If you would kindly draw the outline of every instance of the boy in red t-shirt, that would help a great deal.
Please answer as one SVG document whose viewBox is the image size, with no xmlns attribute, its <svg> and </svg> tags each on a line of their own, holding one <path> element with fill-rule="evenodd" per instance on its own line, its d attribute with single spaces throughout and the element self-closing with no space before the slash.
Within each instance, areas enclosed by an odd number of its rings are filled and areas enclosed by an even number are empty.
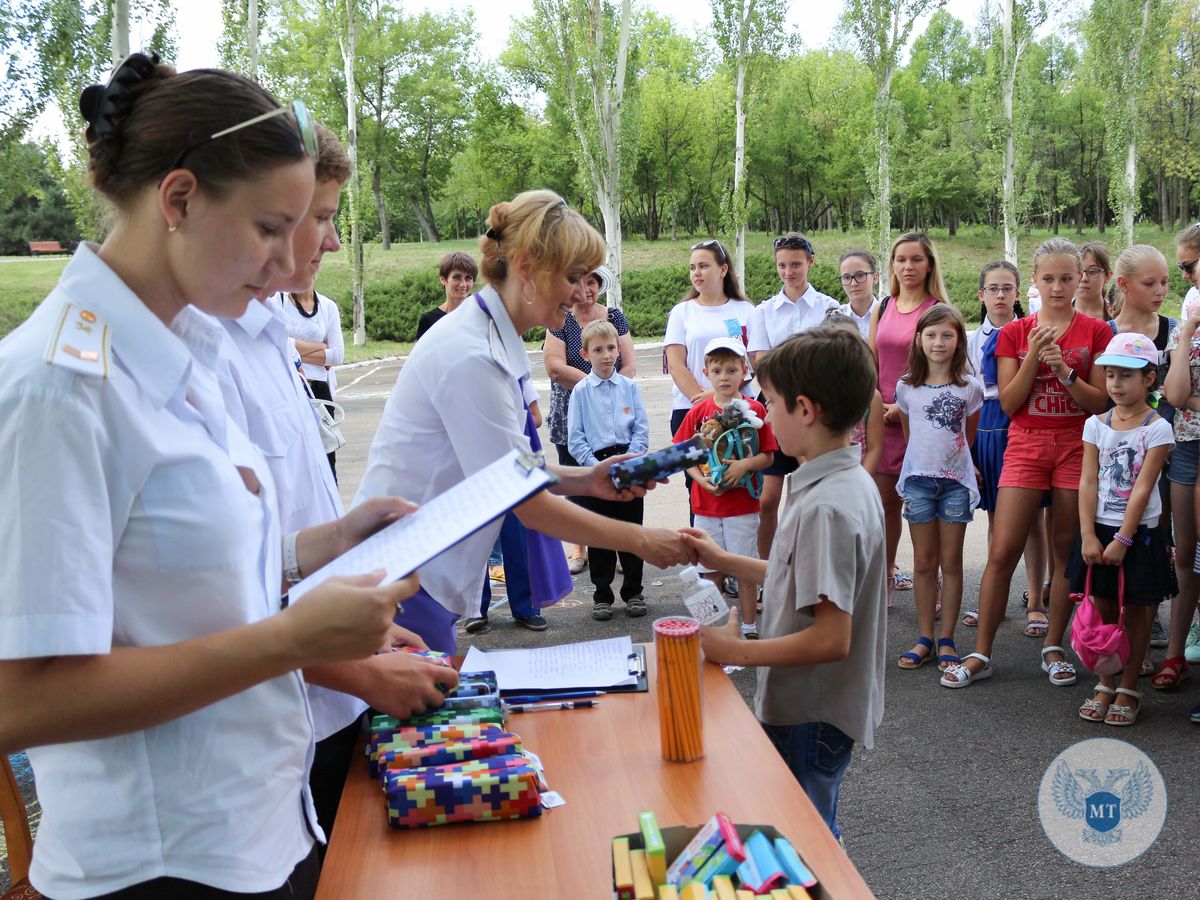
<svg viewBox="0 0 1200 900">
<path fill-rule="evenodd" d="M 705 373 L 712 385 L 712 394 L 695 402 L 672 439 L 677 443 L 689 440 L 708 422 L 727 410 L 734 401 L 744 402 L 757 419 L 758 453 L 745 458 L 728 458 L 718 484 L 713 484 L 709 473 L 696 466 L 687 471 L 692 480 L 690 500 L 695 526 L 707 532 L 719 546 L 734 554 L 756 558 L 760 503 L 756 495 L 738 483 L 745 477 L 770 466 L 778 446 L 766 418 L 765 408 L 757 401 L 745 397 L 740 393 L 751 372 L 745 346 L 739 338 L 713 338 L 704 349 Z M 742 582 L 739 586 L 743 636 L 757 639 L 756 608 L 758 585 Z M 720 586 L 722 573 L 710 572 L 708 577 Z"/>
</svg>

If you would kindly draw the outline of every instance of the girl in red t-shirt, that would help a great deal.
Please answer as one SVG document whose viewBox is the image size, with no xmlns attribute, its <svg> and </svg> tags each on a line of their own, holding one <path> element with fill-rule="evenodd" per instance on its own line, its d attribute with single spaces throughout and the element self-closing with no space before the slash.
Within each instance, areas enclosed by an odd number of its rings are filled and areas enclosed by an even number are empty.
<svg viewBox="0 0 1200 900">
<path fill-rule="evenodd" d="M 1074 311 L 1072 301 L 1081 270 L 1079 250 L 1067 239 L 1053 238 L 1040 245 L 1033 257 L 1034 282 L 1044 303 L 1038 313 L 1006 324 L 996 344 L 997 376 L 1001 406 L 1012 420 L 998 490 L 987 563 L 980 586 L 980 613 L 976 651 L 946 671 L 940 683 L 953 689 L 990 676 L 992 644 L 1007 603 L 1012 576 L 1047 490 L 1052 494 L 1053 530 L 1050 539 L 1054 575 L 1051 589 L 1049 623 L 1042 652 L 1042 666 L 1052 685 L 1074 685 L 1077 676 L 1061 645 L 1070 612 L 1069 585 L 1065 577 L 1066 561 L 1079 530 L 1078 491 L 1083 458 L 1082 430 L 1088 416 L 1107 407 L 1103 369 L 1093 367 L 1092 361 L 1104 351 L 1113 334 L 1104 322 Z"/>
</svg>

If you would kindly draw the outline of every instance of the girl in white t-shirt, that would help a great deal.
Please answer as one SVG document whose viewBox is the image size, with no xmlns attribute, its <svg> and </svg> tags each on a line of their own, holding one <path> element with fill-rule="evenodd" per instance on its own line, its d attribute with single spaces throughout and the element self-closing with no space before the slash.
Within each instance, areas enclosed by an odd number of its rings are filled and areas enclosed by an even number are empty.
<svg viewBox="0 0 1200 900">
<path fill-rule="evenodd" d="M 1108 412 L 1088 418 L 1083 431 L 1084 458 L 1079 490 L 1081 536 L 1066 571 L 1074 591 L 1083 593 L 1091 570 L 1090 593 L 1105 623 L 1119 622 L 1121 600 L 1125 606 L 1123 624 L 1129 640 L 1129 656 L 1120 677 L 1103 675 L 1079 711 L 1080 718 L 1116 726 L 1132 726 L 1140 710 L 1141 693 L 1135 689 L 1148 644 L 1150 623 L 1159 602 L 1177 593 L 1177 584 L 1169 553 L 1167 529 L 1160 523 L 1162 500 L 1156 484 L 1174 440 L 1171 425 L 1150 407 L 1147 398 L 1157 382 L 1159 352 L 1151 338 L 1135 332 L 1117 334 L 1094 364 L 1105 367 L 1107 393 L 1116 405 Z"/>
<path fill-rule="evenodd" d="M 900 655 L 899 668 L 917 669 L 934 656 L 932 634 L 935 626 L 938 570 L 942 570 L 942 623 L 936 651 L 940 669 L 959 664 L 954 638 L 963 591 L 963 550 L 966 528 L 980 499 L 971 452 L 983 399 L 983 384 L 969 373 L 966 332 L 962 314 L 950 304 L 936 304 L 923 313 L 917 323 L 906 373 L 898 380 L 896 398 L 907 447 L 897 485 L 914 550 L 914 593 L 920 634 L 913 649 Z"/>
<path fill-rule="evenodd" d="M 746 343 L 751 312 L 755 308 L 745 297 L 726 250 L 718 239 L 697 242 L 692 248 L 689 266 L 692 291 L 669 312 L 664 340 L 664 364 L 674 383 L 672 394 L 671 434 L 675 433 L 694 404 L 712 395 L 711 384 L 704 371 L 704 349 L 713 338 L 734 337 Z M 691 478 L 684 477 L 689 491 Z M 742 391 L 750 396 L 748 389 Z"/>
</svg>

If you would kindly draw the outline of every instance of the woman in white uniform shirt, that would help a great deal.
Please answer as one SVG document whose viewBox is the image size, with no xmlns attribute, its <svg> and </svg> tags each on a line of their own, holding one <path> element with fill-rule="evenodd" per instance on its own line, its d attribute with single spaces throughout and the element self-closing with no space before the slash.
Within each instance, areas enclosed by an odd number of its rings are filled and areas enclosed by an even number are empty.
<svg viewBox="0 0 1200 900">
<path fill-rule="evenodd" d="M 536 325 L 558 330 L 581 293 L 583 277 L 603 261 L 604 242 L 593 228 L 552 191 L 529 191 L 490 209 L 487 235 L 481 239 L 481 273 L 489 284 L 451 313 L 417 343 L 390 396 L 369 453 L 366 471 L 355 501 L 398 492 L 420 504 L 515 449 L 530 451 L 521 381 L 530 375 L 528 356 L 520 335 Z M 678 533 L 630 525 L 599 516 L 554 494 L 617 498 L 606 475 L 613 459 L 590 468 L 551 467 L 562 477 L 551 493 L 543 490 L 514 510 L 524 526 L 560 540 L 633 552 L 654 565 L 664 566 L 688 559 Z M 477 613 L 487 558 L 502 525 L 499 519 L 419 570 L 423 589 L 405 605 L 402 622 L 435 649 L 450 650 L 455 646 L 454 621 Z M 536 567 L 531 571 L 537 596 Z"/>
<path fill-rule="evenodd" d="M 92 86 L 82 95 L 93 184 L 118 209 L 117 223 L 102 247 L 82 244 L 53 293 L 0 346 L 0 449 L 8 463 L 0 476 L 0 547 L 0 695 L 0 753 L 28 747 L 43 812 L 29 879 L 48 898 L 208 897 L 234 891 L 266 897 L 310 897 L 315 887 L 315 826 L 305 783 L 313 739 L 299 666 L 369 655 L 386 638 L 395 606 L 416 584 L 374 587 L 379 575 L 327 583 L 305 601 L 280 612 L 281 549 L 290 571 L 314 569 L 405 508 L 394 500 L 280 542 L 272 477 L 260 454 L 228 416 L 214 374 L 224 332 L 208 315 L 240 316 L 257 289 L 292 268 L 291 233 L 312 197 L 314 140 L 301 105 L 283 109 L 262 88 L 234 74 L 206 69 L 180 75 L 137 53 L 119 66 L 107 86 Z"/>
<path fill-rule="evenodd" d="M 241 318 L 220 320 L 232 340 L 231 365 L 220 379 L 229 414 L 264 455 L 276 486 L 280 521 L 284 534 L 329 522 L 343 516 L 342 502 L 324 451 L 314 411 L 295 365 L 296 355 L 283 320 L 281 302 L 287 302 L 287 291 L 305 292 L 313 286 L 323 254 L 341 249 L 332 221 L 338 209 L 342 186 L 352 172 L 350 161 L 335 134 L 317 124 L 318 154 L 314 198 L 293 235 L 294 274 L 273 281 L 268 289 L 274 293 L 265 301 L 252 301 Z M 365 659 L 331 665 L 306 667 L 304 671 L 316 743 L 309 783 L 319 823 L 326 834 L 331 834 L 345 778 L 358 740 L 362 715 L 368 706 L 403 719 L 444 701 L 440 687 L 455 687 L 458 675 L 433 661 L 410 653 L 379 653 Z M 423 648 L 417 636 L 397 628 L 391 640 Z"/>
<path fill-rule="evenodd" d="M 341 364 L 344 359 L 344 340 L 340 324 L 340 313 L 334 301 L 317 293 L 312 284 L 305 290 L 285 293 L 281 307 L 288 332 L 294 340 L 302 362 L 302 371 L 316 399 L 333 400 L 336 384 L 333 367 Z M 336 479 L 336 452 L 329 452 L 327 456 L 330 469 Z"/>
<path fill-rule="evenodd" d="M 795 232 L 791 232 L 773 241 L 776 266 L 782 284 L 779 293 L 754 307 L 749 318 L 747 348 L 752 366 L 756 364 L 758 357 L 793 335 L 823 323 L 830 311 L 839 309 L 837 301 L 815 289 L 808 280 L 808 273 L 815 259 L 815 251 L 806 237 Z M 767 560 L 776 530 L 784 478 L 799 466 L 796 459 L 777 450 L 771 465 L 762 471 L 764 480 L 760 502 L 760 521 L 757 536 L 757 548 L 760 559 Z"/>
</svg>

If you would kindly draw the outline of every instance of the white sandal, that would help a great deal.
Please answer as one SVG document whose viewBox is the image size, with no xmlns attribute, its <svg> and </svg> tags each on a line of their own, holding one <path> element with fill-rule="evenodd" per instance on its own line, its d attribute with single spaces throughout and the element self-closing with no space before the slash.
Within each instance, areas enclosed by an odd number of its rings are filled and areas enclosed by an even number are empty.
<svg viewBox="0 0 1200 900">
<path fill-rule="evenodd" d="M 972 610 L 963 611 L 961 618 L 961 624 L 966 627 L 977 627 L 979 619 L 979 610 Z M 967 621 L 968 618 L 972 619 L 974 621 Z"/>
<path fill-rule="evenodd" d="M 1117 727 L 1127 727 L 1133 725 L 1137 719 L 1141 706 L 1142 693 L 1134 690 L 1123 688 L 1116 688 L 1115 695 L 1123 694 L 1138 700 L 1139 704 L 1135 707 L 1113 703 L 1109 706 L 1104 722 L 1109 725 Z M 1114 716 L 1119 717 L 1114 720 Z"/>
<path fill-rule="evenodd" d="M 1104 722 L 1113 700 L 1106 701 L 1089 698 L 1079 707 L 1079 716 L 1086 721 L 1093 722 Z M 1093 694 L 1100 693 L 1115 698 L 1116 693 L 1114 689 L 1102 684 L 1097 684 L 1093 689 Z M 1085 712 L 1097 713 L 1095 716 L 1085 715 Z"/>
<path fill-rule="evenodd" d="M 974 652 L 966 655 L 961 663 L 949 666 L 939 680 L 940 684 L 945 687 L 954 689 L 969 686 L 972 682 L 992 677 L 993 672 L 989 657 Z M 965 661 L 971 658 L 980 659 L 984 665 L 978 672 L 973 672 L 965 665 Z"/>
<path fill-rule="evenodd" d="M 1075 666 L 1064 658 L 1067 652 L 1060 646 L 1043 647 L 1041 651 L 1042 658 L 1041 667 L 1042 671 L 1048 674 L 1049 680 L 1052 685 L 1065 687 L 1074 685 L 1077 680 Z M 1057 652 L 1063 655 L 1064 659 L 1048 663 L 1045 659 L 1047 653 Z M 1061 674 L 1066 674 L 1068 678 L 1057 678 Z"/>
</svg>

